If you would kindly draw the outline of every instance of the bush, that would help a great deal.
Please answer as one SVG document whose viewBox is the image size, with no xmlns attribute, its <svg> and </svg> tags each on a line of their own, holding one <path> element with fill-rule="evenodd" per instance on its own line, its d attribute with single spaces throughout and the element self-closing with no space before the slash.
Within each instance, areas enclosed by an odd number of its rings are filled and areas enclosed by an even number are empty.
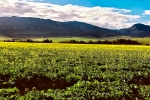
<svg viewBox="0 0 150 100">
<path fill-rule="evenodd" d="M 41 42 L 43 43 L 52 43 L 52 40 L 46 39 Z"/>
<path fill-rule="evenodd" d="M 35 42 L 33 40 L 29 39 L 28 39 L 24 42 Z"/>
<path fill-rule="evenodd" d="M 58 43 L 70 43 L 83 44 L 129 44 L 136 45 L 140 45 L 142 44 L 134 40 L 131 40 L 127 39 L 129 40 L 123 39 L 116 39 L 118 40 L 108 41 L 109 40 L 101 41 L 99 40 L 95 41 L 91 41 L 91 40 L 87 42 L 83 41 L 69 40 L 71 41 L 62 41 Z"/>
<path fill-rule="evenodd" d="M 27 39 L 23 40 L 24 39 L 20 40 L 22 39 L 14 39 L 10 40 L 5 40 L 2 42 L 26 42 L 39 43 L 52 43 L 52 40 L 46 39 L 42 41 L 35 41 L 31 39 Z"/>
<path fill-rule="evenodd" d="M 146 44 L 146 46 L 149 46 L 149 44 Z"/>
</svg>

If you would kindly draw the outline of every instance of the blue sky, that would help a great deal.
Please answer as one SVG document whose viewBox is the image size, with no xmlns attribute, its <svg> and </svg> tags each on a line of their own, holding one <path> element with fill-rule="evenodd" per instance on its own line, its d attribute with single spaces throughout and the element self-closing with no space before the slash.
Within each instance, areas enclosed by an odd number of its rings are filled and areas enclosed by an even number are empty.
<svg viewBox="0 0 150 100">
<path fill-rule="evenodd" d="M 143 12 L 145 10 L 150 9 L 150 0 L 44 0 L 44 2 L 49 2 L 55 4 L 63 5 L 70 4 L 84 6 L 92 7 L 96 6 L 107 7 L 111 7 L 120 8 L 133 10 L 133 13 L 138 14 L 139 12 L 139 14 Z"/>
<path fill-rule="evenodd" d="M 142 15 L 143 14 L 145 10 L 150 10 L 150 0 L 44 0 L 44 2 L 47 2 L 55 4 L 64 5 L 69 4 L 82 6 L 93 7 L 97 6 L 104 7 L 113 7 L 123 9 L 128 9 L 133 11 L 129 12 L 129 14 L 130 14 L 143 16 Z M 150 20 L 150 16 L 146 16 L 145 14 L 144 18 L 139 20 L 138 22 L 140 23 L 145 22 Z"/>
<path fill-rule="evenodd" d="M 44 2 L 48 2 L 61 5 L 72 4 L 84 6 L 91 6 L 89 7 L 96 6 L 111 7 L 124 8 L 131 9 L 137 7 L 145 9 L 150 9 L 149 3 L 150 5 L 150 0 L 142 0 L 144 1 L 140 0 L 44 0 Z"/>
<path fill-rule="evenodd" d="M 117 29 L 130 27 L 134 24 L 139 23 L 150 25 L 150 0 L 0 0 L 0 8 L 1 8 L 0 12 L 0 16 L 8 16 L 29 17 L 33 17 L 47 19 L 64 22 L 69 21 L 78 21 L 88 23 L 97 26 L 105 28 L 113 29 Z"/>
</svg>

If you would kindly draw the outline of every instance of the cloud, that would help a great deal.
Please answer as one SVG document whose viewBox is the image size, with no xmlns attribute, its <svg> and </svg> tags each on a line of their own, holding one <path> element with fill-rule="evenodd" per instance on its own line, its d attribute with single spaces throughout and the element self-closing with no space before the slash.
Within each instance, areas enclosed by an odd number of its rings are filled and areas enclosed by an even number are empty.
<svg viewBox="0 0 150 100">
<path fill-rule="evenodd" d="M 150 10 L 145 10 L 143 14 L 144 15 L 150 15 Z"/>
<path fill-rule="evenodd" d="M 146 21 L 148 22 L 144 22 L 143 24 L 148 25 L 150 26 L 150 21 Z"/>
<path fill-rule="evenodd" d="M 77 21 L 84 22 L 98 26 L 106 28 L 114 28 L 116 29 L 129 27 L 133 24 L 140 18 L 142 18 L 138 15 L 134 15 L 128 14 L 132 10 L 114 8 L 112 7 L 98 7 L 100 6 L 94 7 L 87 7 L 75 5 L 68 4 L 66 5 L 56 5 L 56 4 L 37 2 L 42 0 L 2 0 L 0 2 L 0 8 L 1 8 L 0 12 L 0 16 L 10 16 L 29 17 L 34 17 L 48 19 L 65 22 L 63 21 Z"/>
</svg>

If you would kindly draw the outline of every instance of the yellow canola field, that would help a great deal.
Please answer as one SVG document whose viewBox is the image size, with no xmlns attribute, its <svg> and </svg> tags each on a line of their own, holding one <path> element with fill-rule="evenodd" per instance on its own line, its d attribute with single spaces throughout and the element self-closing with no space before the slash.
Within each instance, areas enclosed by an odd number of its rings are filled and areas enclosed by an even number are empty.
<svg viewBox="0 0 150 100">
<path fill-rule="evenodd" d="M 92 61 L 91 66 L 94 65 L 99 62 L 104 64 L 105 66 L 110 67 L 120 67 L 139 66 L 143 66 L 143 64 L 147 66 L 150 64 L 150 46 L 124 45 L 108 45 L 88 44 L 69 44 L 53 43 L 47 44 L 49 43 L 21 43 L 15 42 L 17 43 L 9 42 L 0 42 L 0 58 L 1 66 L 15 66 L 22 67 L 22 66 L 26 67 L 30 66 L 31 67 L 35 67 L 40 66 L 38 67 L 59 66 L 64 65 L 71 66 L 69 62 L 73 62 L 78 63 L 79 66 L 83 66 Z"/>
</svg>

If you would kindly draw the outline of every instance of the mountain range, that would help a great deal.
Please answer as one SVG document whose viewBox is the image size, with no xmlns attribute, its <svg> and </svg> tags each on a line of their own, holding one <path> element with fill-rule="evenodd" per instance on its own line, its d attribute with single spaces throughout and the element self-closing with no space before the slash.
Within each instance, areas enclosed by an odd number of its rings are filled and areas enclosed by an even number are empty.
<svg viewBox="0 0 150 100">
<path fill-rule="evenodd" d="M 134 24 L 132 27 L 124 29 L 120 29 L 119 32 L 120 33 L 124 35 L 135 37 L 149 37 L 150 35 L 150 26 L 138 23 L 139 24 Z"/>
<path fill-rule="evenodd" d="M 123 35 L 135 37 L 146 37 L 150 36 L 150 26 L 142 24 L 136 24 L 131 27 L 125 29 L 115 30 L 108 29 L 95 26 L 86 23 L 74 21 L 64 22 L 60 22 L 47 19 L 34 18 L 28 17 L 18 17 L 12 16 L 14 17 L 0 17 L 0 36 L 2 36 L 14 38 L 37 38 L 56 37 L 98 37 L 96 38 L 103 37 L 118 36 Z"/>
</svg>

